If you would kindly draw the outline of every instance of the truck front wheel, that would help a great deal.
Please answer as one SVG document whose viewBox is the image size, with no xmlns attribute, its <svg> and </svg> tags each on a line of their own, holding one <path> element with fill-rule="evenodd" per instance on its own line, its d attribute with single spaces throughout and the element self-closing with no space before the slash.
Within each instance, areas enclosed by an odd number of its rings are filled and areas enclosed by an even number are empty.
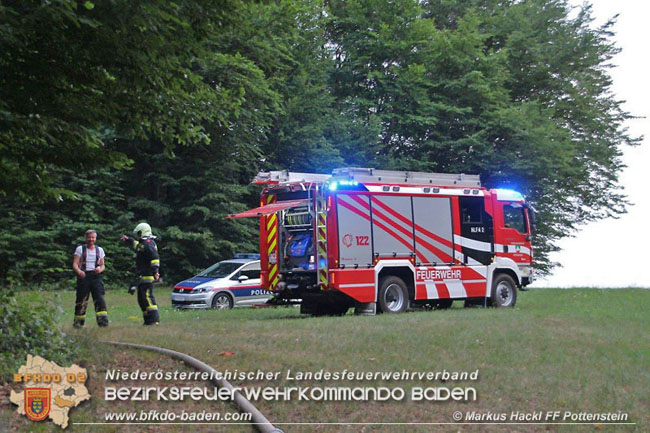
<svg viewBox="0 0 650 433">
<path fill-rule="evenodd" d="M 382 279 L 381 281 L 378 298 L 380 308 L 383 313 L 395 314 L 404 312 L 408 306 L 408 293 L 405 282 L 398 277 L 390 276 Z"/>
<path fill-rule="evenodd" d="M 514 307 L 517 296 L 517 290 L 516 283 L 510 275 L 504 274 L 497 274 L 494 278 L 492 285 L 490 304 L 493 307 Z"/>
</svg>

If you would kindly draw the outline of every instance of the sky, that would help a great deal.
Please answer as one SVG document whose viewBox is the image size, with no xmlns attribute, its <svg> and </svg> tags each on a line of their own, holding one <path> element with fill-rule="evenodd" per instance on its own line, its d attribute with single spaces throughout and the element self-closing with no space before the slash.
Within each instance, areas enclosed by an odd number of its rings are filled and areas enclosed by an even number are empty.
<svg viewBox="0 0 650 433">
<path fill-rule="evenodd" d="M 536 282 L 532 287 L 650 287 L 650 272 L 645 268 L 650 257 L 650 90 L 648 43 L 650 39 L 650 2 L 646 0 L 588 0 L 593 6 L 594 25 L 602 24 L 615 15 L 620 14 L 614 29 L 614 39 L 622 51 L 613 60 L 616 68 L 609 70 L 613 80 L 612 90 L 618 100 L 624 100 L 624 109 L 634 115 L 642 118 L 628 121 L 627 125 L 632 135 L 645 137 L 640 146 L 624 148 L 623 160 L 627 167 L 620 177 L 625 192 L 633 205 L 628 208 L 628 213 L 617 219 L 607 219 L 585 225 L 571 238 L 564 239 L 558 244 L 563 250 L 550 256 L 552 260 L 560 263 L 564 267 L 555 269 L 551 276 Z M 571 4 L 580 5 L 582 1 L 571 0 Z"/>
</svg>

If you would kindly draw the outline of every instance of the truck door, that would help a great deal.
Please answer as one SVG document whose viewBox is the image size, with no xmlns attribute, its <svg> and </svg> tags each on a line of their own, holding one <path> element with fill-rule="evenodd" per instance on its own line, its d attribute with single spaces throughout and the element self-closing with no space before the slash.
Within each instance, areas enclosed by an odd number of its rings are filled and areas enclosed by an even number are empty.
<svg viewBox="0 0 650 433">
<path fill-rule="evenodd" d="M 502 221 L 499 236 L 497 236 L 498 248 L 506 256 L 521 264 L 530 264 L 531 260 L 529 236 L 529 226 L 524 207 L 521 203 L 500 201 L 499 204 L 502 208 Z"/>
<path fill-rule="evenodd" d="M 460 225 L 462 252 L 460 259 L 463 263 L 470 265 L 489 265 L 494 254 L 493 231 L 493 220 L 491 215 L 486 212 L 485 207 L 485 201 L 484 197 L 459 197 Z"/>
</svg>

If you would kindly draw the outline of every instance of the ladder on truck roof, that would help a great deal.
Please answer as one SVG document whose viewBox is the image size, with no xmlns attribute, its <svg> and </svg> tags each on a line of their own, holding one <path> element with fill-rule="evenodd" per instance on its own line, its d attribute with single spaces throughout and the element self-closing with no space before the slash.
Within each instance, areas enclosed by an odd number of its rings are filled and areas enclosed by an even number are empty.
<svg viewBox="0 0 650 433">
<path fill-rule="evenodd" d="M 372 168 L 361 168 L 353 167 L 351 168 L 342 168 L 334 169 L 332 173 L 332 180 L 342 180 L 355 181 L 361 183 L 386 183 L 390 184 L 394 183 L 405 184 L 426 184 L 446 186 L 477 187 L 481 187 L 479 175 L 435 173 L 401 171 L 379 170 Z"/>
<path fill-rule="evenodd" d="M 296 172 L 291 172 L 287 170 L 280 170 L 282 171 L 259 172 L 253 180 L 253 184 L 280 184 L 278 185 L 297 183 L 323 183 L 327 181 L 331 178 L 331 175 L 327 174 L 304 173 Z"/>
<path fill-rule="evenodd" d="M 291 172 L 287 170 L 264 172 L 258 172 L 252 183 L 277 185 L 301 183 L 324 183 L 330 180 L 342 180 L 355 181 L 361 183 L 415 184 L 420 185 L 425 184 L 445 186 L 474 187 L 481 187 L 479 175 L 416 172 L 402 171 L 380 170 L 372 168 L 364 168 L 352 167 L 350 168 L 337 168 L 332 171 L 332 175 L 326 174 Z"/>
</svg>

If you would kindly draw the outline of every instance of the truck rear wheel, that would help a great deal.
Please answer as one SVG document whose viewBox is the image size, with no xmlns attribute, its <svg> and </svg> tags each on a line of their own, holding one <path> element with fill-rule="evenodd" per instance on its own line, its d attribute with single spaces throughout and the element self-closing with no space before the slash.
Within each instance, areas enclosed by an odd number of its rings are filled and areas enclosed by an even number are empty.
<svg viewBox="0 0 650 433">
<path fill-rule="evenodd" d="M 380 308 L 383 313 L 395 314 L 404 312 L 408 306 L 408 293 L 405 282 L 398 277 L 392 276 L 382 278 L 378 296 L 378 300 Z"/>
<path fill-rule="evenodd" d="M 497 274 L 494 278 L 492 285 L 490 304 L 493 307 L 514 307 L 517 296 L 517 290 L 516 283 L 510 275 L 504 274 Z"/>
</svg>

